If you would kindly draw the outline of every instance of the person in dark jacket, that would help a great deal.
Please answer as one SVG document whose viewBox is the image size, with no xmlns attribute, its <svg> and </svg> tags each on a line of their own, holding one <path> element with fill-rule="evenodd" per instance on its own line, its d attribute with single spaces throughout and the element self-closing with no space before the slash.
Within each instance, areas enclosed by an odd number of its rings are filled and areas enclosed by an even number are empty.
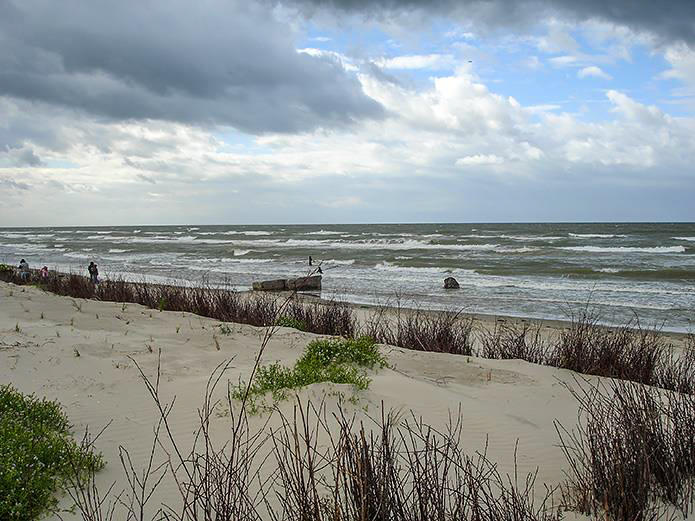
<svg viewBox="0 0 695 521">
<path fill-rule="evenodd" d="M 30 276 L 30 269 L 28 264 L 26 260 L 22 258 L 19 264 L 19 272 L 21 280 L 24 281 L 28 280 Z"/>
<path fill-rule="evenodd" d="M 88 268 L 88 274 L 89 272 L 91 282 L 95 284 L 98 284 L 98 268 L 96 264 L 92 261 L 89 265 Z"/>
</svg>

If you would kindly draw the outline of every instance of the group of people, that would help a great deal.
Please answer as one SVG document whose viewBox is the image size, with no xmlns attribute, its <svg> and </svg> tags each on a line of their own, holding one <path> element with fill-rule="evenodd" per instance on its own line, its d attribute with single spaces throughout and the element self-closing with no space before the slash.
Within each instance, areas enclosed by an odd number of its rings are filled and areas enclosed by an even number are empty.
<svg viewBox="0 0 695 521">
<path fill-rule="evenodd" d="M 31 271 L 28 262 L 22 258 L 18 266 L 18 271 L 22 281 L 28 281 L 31 275 Z M 99 283 L 99 277 L 98 266 L 92 261 L 87 268 L 91 282 L 95 284 L 95 285 Z M 46 280 L 49 275 L 49 270 L 47 266 L 43 266 L 39 271 L 40 280 Z"/>
</svg>

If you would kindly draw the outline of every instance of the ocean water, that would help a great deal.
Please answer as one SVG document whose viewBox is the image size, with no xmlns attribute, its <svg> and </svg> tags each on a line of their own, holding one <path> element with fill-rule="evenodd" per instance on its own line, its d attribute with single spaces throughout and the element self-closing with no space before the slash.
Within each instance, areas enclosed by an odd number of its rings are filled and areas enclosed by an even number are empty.
<svg viewBox="0 0 695 521">
<path fill-rule="evenodd" d="M 695 223 L 664 223 L 620 224 L 613 223 L 547 224 L 405 224 L 379 225 L 184 226 L 98 227 L 0 229 L 0 261 L 16 265 L 24 257 L 34 268 L 44 265 L 61 270 L 86 273 L 86 265 L 93 260 L 99 265 L 102 276 L 121 276 L 139 280 L 230 285 L 238 289 L 248 289 L 254 280 L 306 275 L 309 255 L 323 266 L 323 295 L 360 303 L 395 302 L 441 309 L 459 309 L 479 313 L 564 319 L 588 304 L 600 311 L 606 323 L 618 323 L 638 317 L 643 325 L 658 325 L 672 331 L 695 331 Z M 443 278 L 453 275 L 461 285 L 461 290 L 443 290 Z"/>
</svg>

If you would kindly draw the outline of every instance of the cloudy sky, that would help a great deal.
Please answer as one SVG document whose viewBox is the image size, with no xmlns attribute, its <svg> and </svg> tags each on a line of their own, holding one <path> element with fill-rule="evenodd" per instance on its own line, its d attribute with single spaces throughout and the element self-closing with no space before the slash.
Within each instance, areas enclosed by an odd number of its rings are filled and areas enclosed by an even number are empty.
<svg viewBox="0 0 695 521">
<path fill-rule="evenodd" d="M 0 226 L 52 225 L 397 222 L 582 221 L 695 221 L 695 2 L 469 0 L 422 2 L 415 0 L 296 0 L 104 1 L 0 0 Z"/>
</svg>

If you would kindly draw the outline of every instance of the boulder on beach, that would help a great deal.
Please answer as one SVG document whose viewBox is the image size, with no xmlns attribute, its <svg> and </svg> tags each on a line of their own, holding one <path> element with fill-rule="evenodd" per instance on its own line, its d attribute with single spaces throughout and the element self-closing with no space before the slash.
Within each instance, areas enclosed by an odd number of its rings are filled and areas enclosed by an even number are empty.
<svg viewBox="0 0 695 521">
<path fill-rule="evenodd" d="M 453 277 L 448 277 L 444 279 L 444 289 L 458 289 L 461 287 L 460 286 L 457 280 Z"/>
</svg>

